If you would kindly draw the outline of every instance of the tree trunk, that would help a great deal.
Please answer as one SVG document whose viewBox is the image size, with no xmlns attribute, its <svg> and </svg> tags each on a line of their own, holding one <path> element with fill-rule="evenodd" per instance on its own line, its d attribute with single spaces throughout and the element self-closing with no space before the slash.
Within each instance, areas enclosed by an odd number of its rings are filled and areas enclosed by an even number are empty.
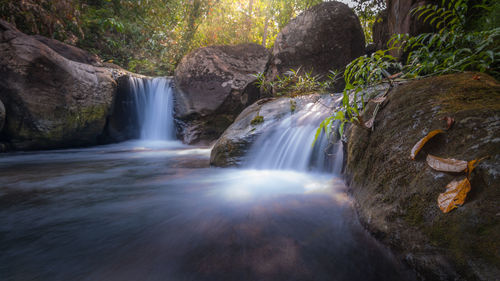
<svg viewBox="0 0 500 281">
<path fill-rule="evenodd" d="M 253 0 L 249 0 L 248 11 L 247 17 L 247 21 L 246 32 L 247 30 L 245 37 L 246 35 L 246 41 L 249 42 L 251 37 L 252 18 L 253 4 Z"/>
<path fill-rule="evenodd" d="M 266 48 L 268 28 L 269 18 L 270 17 L 266 16 L 264 27 L 262 39 L 262 45 L 265 49 Z"/>
</svg>

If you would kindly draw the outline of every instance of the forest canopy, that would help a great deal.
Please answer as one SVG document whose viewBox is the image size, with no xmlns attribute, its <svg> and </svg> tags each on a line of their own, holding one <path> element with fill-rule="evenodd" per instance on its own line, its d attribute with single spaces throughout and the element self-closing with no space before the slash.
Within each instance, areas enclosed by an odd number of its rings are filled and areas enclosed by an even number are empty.
<svg viewBox="0 0 500 281">
<path fill-rule="evenodd" d="M 0 17 L 15 24 L 21 30 L 30 34 L 39 34 L 72 44 L 97 54 L 105 61 L 112 62 L 134 72 L 151 75 L 170 75 L 182 57 L 192 49 L 210 45 L 233 44 L 252 42 L 271 48 L 278 33 L 289 21 L 305 10 L 323 1 L 319 0 L 242 0 L 238 1 L 222 0 L 0 0 Z M 366 6 L 367 1 L 358 0 L 358 7 Z M 366 21 L 366 33 L 369 37 L 370 21 Z M 345 0 L 350 6 L 355 6 L 354 2 Z M 375 2 L 369 0 L 371 11 Z"/>
</svg>

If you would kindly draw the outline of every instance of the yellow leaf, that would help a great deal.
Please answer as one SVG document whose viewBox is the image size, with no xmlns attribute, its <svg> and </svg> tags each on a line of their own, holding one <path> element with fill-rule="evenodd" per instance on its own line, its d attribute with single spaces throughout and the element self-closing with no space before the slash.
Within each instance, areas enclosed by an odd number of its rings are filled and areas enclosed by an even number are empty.
<svg viewBox="0 0 500 281">
<path fill-rule="evenodd" d="M 434 156 L 429 154 L 426 159 L 428 165 L 432 168 L 438 171 L 447 172 L 457 172 L 455 173 L 466 171 L 468 166 L 468 162 L 463 160 L 459 160 L 450 158 L 442 158 Z"/>
<path fill-rule="evenodd" d="M 443 213 L 447 213 L 452 210 L 456 208 L 464 203 L 468 192 L 472 189 L 469 181 L 466 177 L 462 181 L 453 181 L 449 183 L 446 187 L 446 192 L 439 194 L 438 199 L 438 205 L 440 209 L 441 209 Z"/>
<path fill-rule="evenodd" d="M 429 133 L 423 138 L 416 143 L 412 149 L 411 152 L 410 156 L 412 160 L 414 160 L 419 151 L 422 149 L 426 142 L 436 135 L 440 133 L 443 133 L 443 130 L 434 130 Z"/>
<path fill-rule="evenodd" d="M 478 166 L 479 162 L 480 162 L 485 159 L 489 157 L 490 156 L 488 156 L 478 159 L 472 160 L 467 163 L 467 178 L 470 179 L 470 176 L 473 170 Z"/>
</svg>

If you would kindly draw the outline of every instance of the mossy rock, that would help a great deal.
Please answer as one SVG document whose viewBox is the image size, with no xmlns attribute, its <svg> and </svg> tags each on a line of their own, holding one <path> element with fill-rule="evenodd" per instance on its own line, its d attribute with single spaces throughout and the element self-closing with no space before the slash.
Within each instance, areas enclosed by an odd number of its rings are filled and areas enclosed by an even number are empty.
<svg viewBox="0 0 500 281">
<path fill-rule="evenodd" d="M 20 32 L 8 24 L 0 21 L 0 74 L 2 78 L 0 82 L 0 97 L 8 114 L 1 137 L 3 142 L 8 142 L 12 148 L 25 150 L 30 149 L 44 149 L 96 144 L 99 136 L 103 131 L 106 124 L 106 120 L 112 109 L 113 100 L 116 90 L 116 84 L 111 72 L 104 68 L 76 62 L 65 58 L 45 44 L 33 37 Z"/>
<path fill-rule="evenodd" d="M 392 90 L 375 119 L 373 131 L 353 126 L 349 132 L 346 173 L 362 221 L 372 233 L 389 245 L 420 273 L 423 279 L 434 280 L 495 280 L 500 274 L 500 165 L 500 84 L 493 78 L 481 73 L 463 73 L 422 79 L 399 85 Z M 427 154 L 448 158 L 471 160 L 487 156 L 491 156 L 479 164 L 471 178 L 472 189 L 463 206 L 446 214 L 442 213 L 437 205 L 437 198 L 449 182 L 464 175 L 438 172 L 428 166 L 425 159 Z M 409 155 L 414 144 L 429 132 L 436 129 L 446 129 L 445 116 L 453 117 L 456 122 L 451 129 L 435 137 L 426 144 L 414 161 L 410 160 Z M 368 104 L 365 118 L 369 120 L 375 105 Z"/>
</svg>

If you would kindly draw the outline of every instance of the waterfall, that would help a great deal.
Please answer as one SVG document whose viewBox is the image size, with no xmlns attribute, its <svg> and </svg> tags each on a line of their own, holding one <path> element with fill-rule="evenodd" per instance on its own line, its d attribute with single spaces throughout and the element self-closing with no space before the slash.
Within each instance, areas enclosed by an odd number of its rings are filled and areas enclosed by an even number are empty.
<svg viewBox="0 0 500 281">
<path fill-rule="evenodd" d="M 173 113 L 173 102 L 172 83 L 170 79 L 161 77 L 151 79 L 130 77 L 131 94 L 135 108 L 135 112 L 139 130 L 140 130 L 140 139 L 147 140 L 175 140 L 175 135 Z"/>
<path fill-rule="evenodd" d="M 336 133 L 333 138 L 327 138 L 323 131 L 313 145 L 316 132 L 322 121 L 332 113 L 332 108 L 338 104 L 338 101 L 329 96 L 322 98 L 314 103 L 310 103 L 281 120 L 277 120 L 276 124 L 270 127 L 266 132 L 259 136 L 251 148 L 248 155 L 247 167 L 257 169 L 266 169 L 289 170 L 331 172 L 335 174 L 340 174 L 342 169 L 343 155 L 342 143 L 336 139 Z M 332 131 L 337 132 L 337 125 L 335 122 Z"/>
</svg>

